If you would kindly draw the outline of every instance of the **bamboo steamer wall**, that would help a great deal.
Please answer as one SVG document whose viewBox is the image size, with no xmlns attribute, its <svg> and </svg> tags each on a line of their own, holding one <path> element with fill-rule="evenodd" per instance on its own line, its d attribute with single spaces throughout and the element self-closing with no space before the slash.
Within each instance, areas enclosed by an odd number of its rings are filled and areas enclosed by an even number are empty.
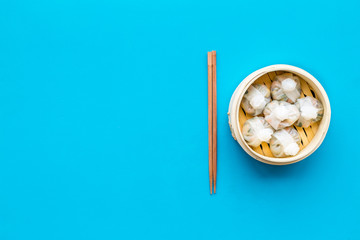
<svg viewBox="0 0 360 240">
<path fill-rule="evenodd" d="M 244 79 L 238 86 L 233 94 L 230 102 L 228 114 L 230 130 L 234 138 L 249 155 L 262 162 L 275 165 L 284 165 L 294 163 L 304 159 L 313 153 L 321 144 L 324 139 L 329 127 L 331 114 L 330 103 L 327 94 L 319 82 L 309 73 L 297 67 L 281 64 L 277 65 L 273 65 L 257 70 Z M 285 72 L 290 72 L 300 77 L 302 90 L 301 97 L 312 96 L 318 99 L 322 102 L 324 109 L 324 115 L 321 121 L 313 124 L 307 128 L 296 127 L 297 130 L 301 138 L 300 152 L 295 156 L 283 158 L 275 158 L 272 154 L 268 143 L 262 143 L 258 148 L 253 148 L 248 145 L 244 139 L 241 130 L 243 125 L 246 120 L 252 117 L 246 113 L 241 107 L 241 101 L 245 92 L 249 86 L 255 83 L 265 84 L 270 89 L 271 83 L 275 76 Z"/>
</svg>

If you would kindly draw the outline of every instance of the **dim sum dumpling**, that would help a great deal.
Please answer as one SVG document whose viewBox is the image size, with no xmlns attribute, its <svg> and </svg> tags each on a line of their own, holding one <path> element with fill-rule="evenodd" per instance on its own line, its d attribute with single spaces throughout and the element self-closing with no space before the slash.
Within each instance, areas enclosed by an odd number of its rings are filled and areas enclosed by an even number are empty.
<svg viewBox="0 0 360 240">
<path fill-rule="evenodd" d="M 301 91 L 300 79 L 296 76 L 291 73 L 283 73 L 285 74 L 277 75 L 274 79 L 274 80 L 271 85 L 271 94 L 273 99 L 276 100 L 282 101 L 286 101 L 290 103 L 295 103 L 296 100 L 300 97 Z"/>
<path fill-rule="evenodd" d="M 301 127 L 305 127 L 305 128 L 309 127 L 311 123 L 319 121 L 323 116 L 324 110 L 321 102 L 313 97 L 307 96 L 308 97 L 298 99 L 295 105 L 299 110 L 300 112 L 300 116 L 298 120 L 295 124 L 296 126 Z"/>
<path fill-rule="evenodd" d="M 276 131 L 273 135 L 270 141 L 270 149 L 274 156 L 277 157 L 295 156 L 299 151 L 300 149 L 300 144 L 301 140 L 299 134 L 296 129 L 295 130 L 292 126 L 287 128 Z"/>
<path fill-rule="evenodd" d="M 265 85 L 261 84 L 254 84 L 249 87 L 244 96 L 241 104 L 246 113 L 250 114 L 250 115 L 254 116 L 258 115 L 262 113 L 266 104 L 270 102 L 270 91 Z"/>
<path fill-rule="evenodd" d="M 276 130 L 284 128 L 292 125 L 299 118 L 300 114 L 298 108 L 294 105 L 284 101 L 279 101 L 275 100 L 266 105 L 266 106 L 264 110 L 265 120 Z"/>
<path fill-rule="evenodd" d="M 244 124 L 242 130 L 243 136 L 246 141 L 250 146 L 257 147 L 263 142 L 267 142 L 268 143 L 274 131 L 270 125 L 265 120 L 263 117 L 253 117 L 255 118 L 248 119 Z"/>
</svg>

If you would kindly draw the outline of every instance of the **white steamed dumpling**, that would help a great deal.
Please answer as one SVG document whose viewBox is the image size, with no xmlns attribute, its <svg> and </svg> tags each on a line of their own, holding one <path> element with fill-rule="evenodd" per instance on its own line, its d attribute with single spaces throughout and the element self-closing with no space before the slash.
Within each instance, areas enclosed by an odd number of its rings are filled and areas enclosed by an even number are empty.
<svg viewBox="0 0 360 240">
<path fill-rule="evenodd" d="M 299 127 L 303 127 L 306 128 L 310 126 L 310 124 L 319 121 L 323 116 L 324 110 L 321 102 L 315 98 L 308 96 L 307 97 L 298 99 L 295 105 L 299 110 L 300 112 L 300 116 L 298 120 L 296 121 L 295 125 Z"/>
<path fill-rule="evenodd" d="M 276 131 L 272 136 L 271 140 L 270 141 L 270 149 L 274 156 L 276 157 L 280 157 L 295 156 L 300 150 L 300 144 L 301 140 L 299 134 L 295 128 L 291 127 L 287 127 L 287 128 Z"/>
<path fill-rule="evenodd" d="M 267 103 L 269 103 L 271 99 L 270 96 L 270 91 L 265 85 L 261 84 L 254 84 L 249 87 L 245 93 L 242 101 L 241 104 L 246 113 L 251 114 L 249 115 L 256 116 L 262 114 L 263 111 Z"/>
<path fill-rule="evenodd" d="M 263 117 L 253 117 L 255 118 L 248 119 L 244 124 L 242 130 L 243 136 L 245 140 L 250 146 L 257 147 L 263 142 L 267 142 L 268 143 L 274 131 L 271 126 L 267 123 Z"/>
<path fill-rule="evenodd" d="M 266 105 L 266 106 L 264 110 L 265 120 L 276 130 L 284 128 L 292 125 L 299 118 L 300 114 L 298 108 L 294 105 L 284 101 L 279 101 L 275 100 Z"/>
<path fill-rule="evenodd" d="M 291 73 L 283 73 L 285 74 L 277 75 L 274 79 L 274 80 L 271 85 L 271 93 L 272 97 L 274 100 L 285 101 L 291 103 L 295 103 L 296 100 L 300 97 L 301 91 L 300 78 L 295 75 Z"/>
</svg>

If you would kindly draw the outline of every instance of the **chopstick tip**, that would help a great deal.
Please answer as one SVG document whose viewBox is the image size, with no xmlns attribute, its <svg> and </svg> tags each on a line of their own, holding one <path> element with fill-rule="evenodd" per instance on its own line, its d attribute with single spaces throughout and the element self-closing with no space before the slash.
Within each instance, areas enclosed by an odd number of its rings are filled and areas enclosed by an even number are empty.
<svg viewBox="0 0 360 240">
<path fill-rule="evenodd" d="M 212 52 L 208 52 L 208 65 L 212 65 Z"/>
</svg>

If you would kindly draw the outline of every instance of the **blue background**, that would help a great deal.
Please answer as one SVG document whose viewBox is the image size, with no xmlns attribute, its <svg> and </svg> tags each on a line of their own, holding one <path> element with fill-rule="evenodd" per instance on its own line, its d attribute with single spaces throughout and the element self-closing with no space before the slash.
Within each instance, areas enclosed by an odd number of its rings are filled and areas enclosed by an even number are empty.
<svg viewBox="0 0 360 240">
<path fill-rule="evenodd" d="M 360 239 L 360 202 L 359 161 L 357 143 L 359 134 L 356 105 L 358 101 L 360 34 L 359 1 L 246 1 L 82 1 L 78 0 L 38 1 L 16 1 L 1 1 L 0 8 L 0 239 L 208 239 Z M 320 148 L 310 157 L 299 163 L 282 167 L 263 164 L 250 158 L 232 138 L 227 123 L 227 108 L 232 93 L 244 77 L 262 67 L 278 63 L 292 64 L 309 71 L 323 84 L 332 104 L 332 121 L 327 137 Z M 217 195 L 209 196 L 207 142 L 207 60 L 206 51 L 217 50 L 218 72 L 218 190 Z"/>
</svg>

